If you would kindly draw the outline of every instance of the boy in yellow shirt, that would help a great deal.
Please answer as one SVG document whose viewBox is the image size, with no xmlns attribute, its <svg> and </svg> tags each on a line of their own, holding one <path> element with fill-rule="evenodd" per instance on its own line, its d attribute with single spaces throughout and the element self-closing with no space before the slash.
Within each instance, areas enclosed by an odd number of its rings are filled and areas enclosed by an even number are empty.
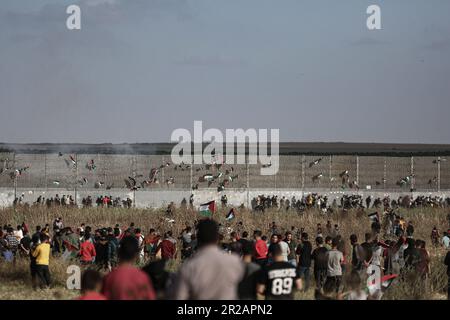
<svg viewBox="0 0 450 320">
<path fill-rule="evenodd" d="M 41 284 L 41 288 L 49 288 L 51 281 L 49 269 L 50 246 L 49 241 L 49 237 L 44 233 L 40 233 L 40 243 L 34 250 L 32 254 L 36 259 L 36 272 Z"/>
</svg>

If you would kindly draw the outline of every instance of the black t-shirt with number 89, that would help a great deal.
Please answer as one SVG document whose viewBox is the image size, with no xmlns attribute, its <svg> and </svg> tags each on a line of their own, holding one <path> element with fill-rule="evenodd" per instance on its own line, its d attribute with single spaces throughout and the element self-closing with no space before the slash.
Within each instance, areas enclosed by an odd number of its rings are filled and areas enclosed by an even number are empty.
<svg viewBox="0 0 450 320">
<path fill-rule="evenodd" d="M 266 267 L 260 274 L 258 281 L 259 284 L 265 284 L 265 295 L 266 299 L 271 300 L 288 300 L 293 299 L 293 294 L 296 281 L 299 277 L 295 267 L 290 263 L 283 261 L 279 262 L 274 262 Z"/>
</svg>

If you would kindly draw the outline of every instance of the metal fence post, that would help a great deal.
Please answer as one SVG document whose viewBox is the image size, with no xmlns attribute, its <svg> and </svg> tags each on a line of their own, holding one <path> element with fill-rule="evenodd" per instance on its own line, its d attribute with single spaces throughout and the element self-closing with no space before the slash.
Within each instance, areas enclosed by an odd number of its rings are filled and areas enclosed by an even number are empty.
<svg viewBox="0 0 450 320">
<path fill-rule="evenodd" d="M 386 189 L 386 185 L 387 177 L 386 178 L 387 170 L 386 157 L 383 157 L 384 162 L 383 173 L 383 187 L 384 191 Z"/>
<path fill-rule="evenodd" d="M 44 174 L 45 188 L 46 192 L 48 190 L 47 173 L 47 153 L 45 153 L 44 156 Z"/>
<path fill-rule="evenodd" d="M 161 172 L 162 180 L 160 184 L 161 185 L 163 185 L 164 187 L 165 183 L 165 159 L 163 155 L 162 157 L 162 164 L 163 164 Z"/>
<path fill-rule="evenodd" d="M 356 155 L 356 183 L 359 187 L 359 157 L 360 156 Z"/>
<path fill-rule="evenodd" d="M 305 174 L 304 170 L 305 160 L 305 155 L 302 155 L 301 162 L 301 188 L 303 192 L 304 190 L 304 184 Z"/>
<path fill-rule="evenodd" d="M 411 166 L 410 172 L 411 176 L 411 189 L 414 190 L 415 188 L 415 183 L 414 166 L 414 156 L 411 156 L 410 162 L 411 162 L 410 166 Z"/>
<path fill-rule="evenodd" d="M 16 200 L 17 196 L 17 176 L 15 173 L 14 178 L 14 201 Z M 16 167 L 16 155 L 17 154 L 13 153 L 13 165 L 15 169 Z"/>
<path fill-rule="evenodd" d="M 79 154 L 75 153 L 75 182 L 74 191 L 75 195 L 74 197 L 75 205 L 77 205 L 77 196 L 78 178 L 78 155 Z"/>
<path fill-rule="evenodd" d="M 247 187 L 246 185 L 247 193 L 247 208 L 250 208 L 251 205 L 250 200 L 249 191 L 250 187 L 249 178 L 249 159 L 247 156 L 246 161 L 246 181 Z"/>
<path fill-rule="evenodd" d="M 441 158 L 439 155 L 437 162 L 438 171 L 437 174 L 437 191 L 440 192 L 441 175 Z"/>
<path fill-rule="evenodd" d="M 331 154 L 329 157 L 329 187 L 331 191 L 333 189 L 332 180 L 332 167 L 333 157 Z"/>
<path fill-rule="evenodd" d="M 192 190 L 193 186 L 193 167 L 194 163 L 193 161 L 193 157 L 191 157 L 190 173 L 190 183 L 189 190 L 193 191 Z"/>
</svg>

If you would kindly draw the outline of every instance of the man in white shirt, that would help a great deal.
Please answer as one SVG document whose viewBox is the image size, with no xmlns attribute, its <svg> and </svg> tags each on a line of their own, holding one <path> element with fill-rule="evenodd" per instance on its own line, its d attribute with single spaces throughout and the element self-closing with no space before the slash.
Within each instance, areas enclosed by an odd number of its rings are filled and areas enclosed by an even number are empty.
<svg viewBox="0 0 450 320">
<path fill-rule="evenodd" d="M 324 285 L 324 289 L 325 293 L 330 293 L 334 291 L 339 294 L 339 292 L 342 280 L 342 267 L 341 265 L 344 261 L 343 257 L 343 253 L 337 250 L 338 243 L 338 239 L 334 238 L 332 241 L 332 249 L 327 252 L 326 255 L 328 263 L 327 264 L 327 277 L 326 281 Z"/>
<path fill-rule="evenodd" d="M 278 243 L 280 247 L 281 248 L 283 261 L 288 261 L 288 257 L 290 253 L 289 245 L 285 241 L 281 240 Z"/>
<path fill-rule="evenodd" d="M 441 242 L 442 242 L 443 245 L 445 249 L 450 249 L 450 229 L 446 232 L 445 232 Z"/>
<path fill-rule="evenodd" d="M 219 235 L 217 223 L 213 220 L 207 219 L 199 222 L 197 231 L 198 249 L 194 256 L 192 257 L 182 265 L 175 281 L 174 287 L 173 298 L 177 300 L 234 300 L 238 299 L 238 286 L 244 275 L 245 266 L 238 255 L 225 253 L 218 247 Z"/>
</svg>

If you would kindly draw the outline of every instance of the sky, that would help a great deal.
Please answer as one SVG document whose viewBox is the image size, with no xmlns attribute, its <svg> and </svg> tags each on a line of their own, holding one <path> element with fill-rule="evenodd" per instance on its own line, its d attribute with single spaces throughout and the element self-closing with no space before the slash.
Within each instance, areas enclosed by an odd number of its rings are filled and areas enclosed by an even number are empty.
<svg viewBox="0 0 450 320">
<path fill-rule="evenodd" d="M 0 142 L 20 143 L 51 142 L 105 143 L 169 142 L 173 130 L 184 127 L 193 133 L 193 120 L 202 120 L 204 128 L 235 129 L 280 129 L 280 141 L 324 142 L 450 143 L 450 0 L 277 0 L 2 0 L 0 10 Z M 366 26 L 366 8 L 372 4 L 380 5 L 382 30 L 369 31 Z M 67 30 L 66 7 L 75 3 L 81 7 L 81 30 Z"/>
</svg>

